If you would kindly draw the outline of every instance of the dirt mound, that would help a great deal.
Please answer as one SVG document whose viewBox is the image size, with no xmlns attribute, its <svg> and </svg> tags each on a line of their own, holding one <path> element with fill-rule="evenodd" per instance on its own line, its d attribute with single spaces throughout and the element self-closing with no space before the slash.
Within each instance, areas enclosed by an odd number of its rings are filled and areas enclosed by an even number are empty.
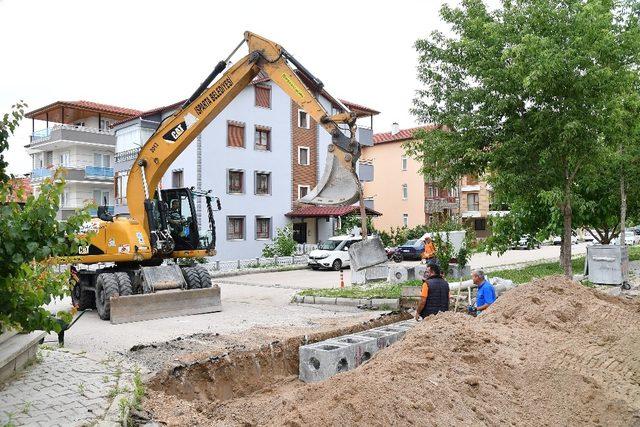
<svg viewBox="0 0 640 427">
<path fill-rule="evenodd" d="M 454 313 L 439 314 L 418 325 L 400 342 L 376 354 L 366 365 L 318 384 L 302 384 L 292 375 L 287 380 L 264 389 L 249 390 L 245 396 L 224 400 L 210 397 L 203 399 L 191 394 L 188 400 L 178 400 L 161 389 L 145 406 L 153 412 L 156 419 L 175 425 L 283 424 L 292 425 L 379 425 L 402 424 L 435 425 L 503 424 L 526 425 L 574 425 L 579 424 L 640 425 L 640 305 L 598 293 L 560 277 L 552 277 L 521 286 L 501 296 L 488 312 L 477 318 Z"/>
</svg>

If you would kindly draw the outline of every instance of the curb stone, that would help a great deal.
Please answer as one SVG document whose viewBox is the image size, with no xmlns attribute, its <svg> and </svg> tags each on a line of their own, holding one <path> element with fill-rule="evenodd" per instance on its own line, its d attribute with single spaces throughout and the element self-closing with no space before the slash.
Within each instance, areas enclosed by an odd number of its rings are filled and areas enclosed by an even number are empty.
<svg viewBox="0 0 640 427">
<path fill-rule="evenodd" d="M 296 303 L 347 306 L 365 308 L 377 308 L 387 305 L 391 310 L 395 310 L 399 308 L 399 299 L 375 299 L 377 298 L 367 299 L 346 298 L 340 297 L 336 298 L 330 297 L 308 296 L 300 297 L 302 296 L 294 296 L 294 302 Z"/>
</svg>

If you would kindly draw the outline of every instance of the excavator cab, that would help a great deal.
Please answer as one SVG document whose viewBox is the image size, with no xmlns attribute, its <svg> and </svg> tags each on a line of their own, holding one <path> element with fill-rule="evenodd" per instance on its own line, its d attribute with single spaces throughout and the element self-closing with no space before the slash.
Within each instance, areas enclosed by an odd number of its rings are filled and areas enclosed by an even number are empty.
<svg viewBox="0 0 640 427">
<path fill-rule="evenodd" d="M 215 247 L 215 221 L 213 217 L 213 209 L 211 204 L 213 199 L 209 192 L 198 191 L 192 188 L 179 188 L 171 189 L 161 190 L 161 200 L 166 210 L 164 215 L 167 229 L 174 243 L 173 252 L 204 250 L 211 252 Z M 197 212 L 195 200 L 202 196 L 205 200 L 208 217 L 207 227 L 202 230 L 199 229 Z M 219 202 L 216 198 L 218 206 L 219 211 Z"/>
</svg>

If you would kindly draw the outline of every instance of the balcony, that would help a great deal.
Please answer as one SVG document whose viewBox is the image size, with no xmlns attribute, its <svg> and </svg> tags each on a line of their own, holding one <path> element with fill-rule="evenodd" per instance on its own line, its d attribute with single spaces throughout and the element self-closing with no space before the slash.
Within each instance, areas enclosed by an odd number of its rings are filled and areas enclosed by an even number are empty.
<svg viewBox="0 0 640 427">
<path fill-rule="evenodd" d="M 30 143 L 25 147 L 37 150 L 40 146 L 47 146 L 53 143 L 60 142 L 70 146 L 76 143 L 100 144 L 115 147 L 116 142 L 115 133 L 111 130 L 105 130 L 87 127 L 64 124 L 59 124 L 52 127 L 33 132 L 30 138 Z"/>
<path fill-rule="evenodd" d="M 137 147 L 135 148 L 119 152 L 116 152 L 115 157 L 115 162 L 118 163 L 122 162 L 135 160 L 139 152 L 140 152 L 141 148 Z"/>
<path fill-rule="evenodd" d="M 49 168 L 37 168 L 32 170 L 31 177 L 32 181 L 35 182 L 52 177 L 57 167 L 62 167 L 64 177 L 68 182 L 79 181 L 93 181 L 98 182 L 105 181 L 110 184 L 113 184 L 114 173 L 114 169 L 105 167 L 87 166 L 83 168 L 66 166 L 53 166 Z"/>
<path fill-rule="evenodd" d="M 458 208 L 458 201 L 456 197 L 441 197 L 437 198 L 431 198 L 425 200 L 425 213 L 437 213 L 442 212 L 446 209 L 452 210 Z"/>
</svg>

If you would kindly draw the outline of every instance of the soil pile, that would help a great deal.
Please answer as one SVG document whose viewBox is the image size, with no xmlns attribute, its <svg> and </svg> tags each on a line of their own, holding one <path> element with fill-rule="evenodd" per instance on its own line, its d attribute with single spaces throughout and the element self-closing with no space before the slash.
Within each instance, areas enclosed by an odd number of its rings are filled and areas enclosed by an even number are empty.
<svg viewBox="0 0 640 427">
<path fill-rule="evenodd" d="M 145 405 L 157 420 L 173 425 L 285 424 L 292 425 L 379 425 L 402 424 L 433 425 L 505 424 L 522 425 L 640 425 L 640 304 L 605 295 L 560 277 L 552 277 L 521 286 L 501 296 L 488 312 L 477 318 L 449 312 L 432 317 L 416 326 L 402 341 L 376 354 L 367 365 L 317 384 L 301 384 L 293 375 L 287 380 L 261 388 L 257 380 L 245 396 L 222 400 L 213 393 L 207 397 L 193 394 L 176 400 L 175 385 L 160 390 Z M 260 378 L 259 365 L 253 374 L 256 380 Z"/>
</svg>

